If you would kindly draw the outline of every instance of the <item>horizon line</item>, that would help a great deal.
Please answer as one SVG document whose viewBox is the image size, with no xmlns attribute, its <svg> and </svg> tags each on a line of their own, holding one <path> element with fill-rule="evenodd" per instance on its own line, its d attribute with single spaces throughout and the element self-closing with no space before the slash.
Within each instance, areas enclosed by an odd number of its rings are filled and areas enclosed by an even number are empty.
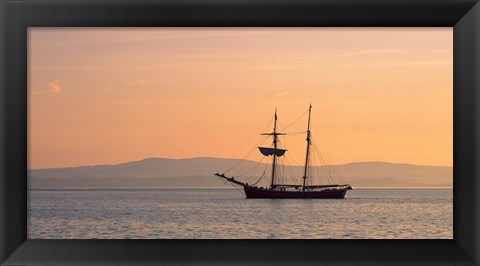
<svg viewBox="0 0 480 266">
<path fill-rule="evenodd" d="M 42 170 L 58 169 L 73 168 L 85 167 L 104 166 L 114 166 L 129 163 L 138 162 L 151 159 L 179 160 L 198 159 L 213 159 L 236 160 L 243 160 L 255 162 L 254 160 L 243 159 L 233 158 L 229 158 L 206 156 L 197 156 L 193 157 L 179 158 L 157 157 L 146 157 L 142 159 L 133 160 L 124 162 L 109 164 L 82 165 L 72 166 L 49 167 L 45 168 L 37 168 L 33 169 L 27 168 L 27 171 Z M 326 164 L 322 166 L 336 166 L 352 164 L 361 163 L 382 163 L 402 165 L 424 166 L 427 167 L 449 167 L 453 168 L 453 165 L 447 165 L 449 166 L 441 165 L 429 165 L 409 163 L 392 162 L 375 160 L 373 161 L 359 161 L 346 163 L 332 164 Z M 296 166 L 302 166 L 300 165 L 293 165 Z M 321 166 L 323 165 L 318 165 Z"/>
</svg>

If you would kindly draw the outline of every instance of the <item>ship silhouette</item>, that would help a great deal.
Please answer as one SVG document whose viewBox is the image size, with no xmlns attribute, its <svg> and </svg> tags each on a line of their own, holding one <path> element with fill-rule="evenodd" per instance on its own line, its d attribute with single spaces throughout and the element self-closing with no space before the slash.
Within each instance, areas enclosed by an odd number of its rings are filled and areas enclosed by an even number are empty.
<svg viewBox="0 0 480 266">
<path fill-rule="evenodd" d="M 308 121 L 306 133 L 306 150 L 305 163 L 303 169 L 303 174 L 300 179 L 300 182 L 293 182 L 285 183 L 285 180 L 278 177 L 278 165 L 277 160 L 287 153 L 287 149 L 279 147 L 279 136 L 287 135 L 287 133 L 277 131 L 277 109 L 275 112 L 273 122 L 273 131 L 268 133 L 262 133 L 261 135 L 272 136 L 272 147 L 258 147 L 259 152 L 266 157 L 272 156 L 271 165 L 271 173 L 269 179 L 269 186 L 261 187 L 256 186 L 258 181 L 251 185 L 246 182 L 239 181 L 233 176 L 228 176 L 224 173 L 217 173 L 214 175 L 225 181 L 237 186 L 243 187 L 246 198 L 268 198 L 273 199 L 277 198 L 286 199 L 340 199 L 344 198 L 347 191 L 352 189 L 351 184 L 340 184 L 331 182 L 327 184 L 323 183 L 316 183 L 312 182 L 313 177 L 310 173 L 311 155 L 311 149 L 312 143 L 310 125 L 312 105 L 310 105 L 308 111 Z M 259 180 L 265 177 L 265 171 Z"/>
</svg>

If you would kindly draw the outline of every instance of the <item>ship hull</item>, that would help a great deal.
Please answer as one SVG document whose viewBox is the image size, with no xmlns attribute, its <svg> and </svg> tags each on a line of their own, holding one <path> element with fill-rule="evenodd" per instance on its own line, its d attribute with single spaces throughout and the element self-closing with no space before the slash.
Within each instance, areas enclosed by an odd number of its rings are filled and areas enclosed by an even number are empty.
<svg viewBox="0 0 480 266">
<path fill-rule="evenodd" d="M 247 198 L 257 199 L 261 198 L 276 199 L 334 199 L 343 199 L 348 189 L 348 188 L 325 191 L 287 191 L 275 190 L 256 188 L 257 187 L 244 186 L 244 190 Z"/>
</svg>

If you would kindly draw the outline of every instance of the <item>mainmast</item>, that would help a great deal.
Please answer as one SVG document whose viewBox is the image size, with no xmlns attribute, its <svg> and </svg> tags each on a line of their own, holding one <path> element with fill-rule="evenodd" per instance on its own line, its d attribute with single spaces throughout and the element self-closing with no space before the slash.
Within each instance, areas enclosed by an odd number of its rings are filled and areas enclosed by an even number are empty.
<svg viewBox="0 0 480 266">
<path fill-rule="evenodd" d="M 306 155 L 304 171 L 303 180 L 302 190 L 305 191 L 305 187 L 307 176 L 309 160 L 309 153 L 311 141 L 310 138 L 310 123 L 311 107 L 312 109 L 311 103 L 309 109 L 308 124 L 307 129 L 307 133 L 306 142 L 307 140 Z"/>
<path fill-rule="evenodd" d="M 277 118 L 277 109 L 275 109 L 274 122 L 273 136 L 273 140 L 274 150 L 277 150 L 277 145 L 278 139 L 276 130 Z M 272 188 L 274 188 L 275 173 L 276 165 L 276 157 L 274 153 L 273 157 L 272 168 L 271 187 Z"/>
</svg>

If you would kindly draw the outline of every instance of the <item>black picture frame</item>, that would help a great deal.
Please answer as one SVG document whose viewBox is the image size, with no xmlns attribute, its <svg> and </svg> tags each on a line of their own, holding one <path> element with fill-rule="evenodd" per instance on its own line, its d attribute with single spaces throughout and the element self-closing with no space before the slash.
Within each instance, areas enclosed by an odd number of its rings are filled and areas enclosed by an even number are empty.
<svg viewBox="0 0 480 266">
<path fill-rule="evenodd" d="M 0 172 L 1 189 L 0 194 L 0 265 L 68 265 L 132 264 L 179 265 L 195 264 L 214 265 L 300 265 L 304 264 L 339 265 L 393 264 L 398 265 L 479 265 L 479 223 L 479 170 L 480 34 L 480 3 L 470 0 L 281 0 L 177 0 L 149 1 L 120 0 L 116 1 L 68 0 L 0 0 L 0 74 Z M 350 26 L 363 27 L 454 27 L 454 240 L 80 240 L 27 240 L 27 27 L 106 27 L 162 27 L 183 26 L 206 27 L 295 27 L 299 26 L 338 27 Z"/>
</svg>

